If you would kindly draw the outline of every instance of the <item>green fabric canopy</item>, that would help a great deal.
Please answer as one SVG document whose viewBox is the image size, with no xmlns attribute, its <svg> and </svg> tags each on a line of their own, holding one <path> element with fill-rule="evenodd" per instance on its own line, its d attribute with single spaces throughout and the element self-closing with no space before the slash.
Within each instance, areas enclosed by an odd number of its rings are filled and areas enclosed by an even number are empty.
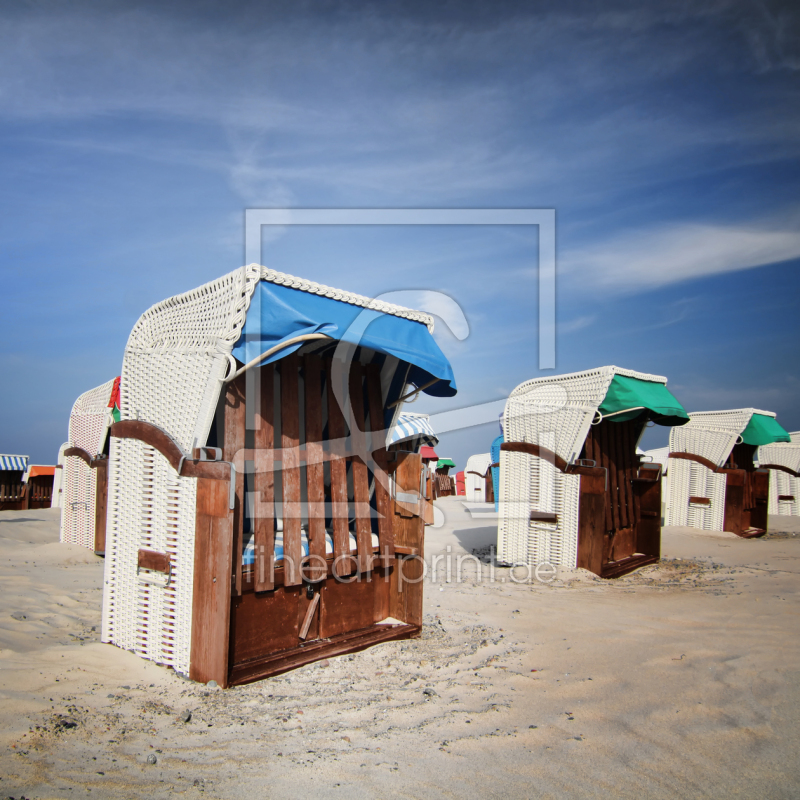
<svg viewBox="0 0 800 800">
<path fill-rule="evenodd" d="M 440 458 L 437 463 L 437 468 L 448 467 L 455 467 L 455 464 L 453 460 L 449 458 Z"/>
<path fill-rule="evenodd" d="M 760 446 L 777 442 L 791 442 L 790 436 L 774 417 L 755 413 L 741 435 L 745 444 Z"/>
<path fill-rule="evenodd" d="M 609 420 L 621 422 L 636 418 L 644 414 L 658 424 L 666 426 L 676 426 L 685 424 L 690 419 L 682 406 L 662 383 L 641 380 L 618 374 L 614 376 L 599 410 L 604 416 L 615 414 Z M 616 413 L 628 409 L 637 409 L 622 413 Z"/>
</svg>

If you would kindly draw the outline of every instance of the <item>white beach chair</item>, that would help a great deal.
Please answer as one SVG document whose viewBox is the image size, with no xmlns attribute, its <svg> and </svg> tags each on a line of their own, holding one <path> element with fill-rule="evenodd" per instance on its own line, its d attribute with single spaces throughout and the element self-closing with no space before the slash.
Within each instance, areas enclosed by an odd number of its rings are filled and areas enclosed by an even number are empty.
<svg viewBox="0 0 800 800">
<path fill-rule="evenodd" d="M 660 465 L 643 464 L 635 451 L 647 421 L 670 426 L 689 419 L 680 404 L 666 389 L 666 378 L 609 366 L 572 374 L 534 379 L 517 386 L 506 403 L 503 426 L 505 440 L 500 449 L 500 486 L 498 540 L 498 557 L 505 562 L 533 567 L 542 564 L 568 568 L 583 567 L 605 577 L 615 577 L 660 557 Z"/>
<path fill-rule="evenodd" d="M 439 397 L 456 394 L 452 370 L 430 334 L 434 323 L 429 315 L 299 279 L 255 264 L 149 308 L 134 326 L 124 353 L 119 423 L 112 425 L 102 639 L 201 681 L 215 680 L 222 686 L 260 679 L 324 657 L 359 650 L 378 642 L 420 636 L 422 622 L 422 565 L 425 505 L 421 456 L 397 444 L 385 449 L 404 401 L 421 390 Z"/>
<path fill-rule="evenodd" d="M 769 474 L 766 470 L 759 470 L 755 457 L 760 442 L 789 437 L 775 419 L 775 413 L 751 408 L 724 411 L 691 412 L 689 424 L 671 430 L 667 482 L 666 525 L 687 526 L 710 531 L 728 531 L 747 538 L 763 535 L 767 529 Z"/>
<path fill-rule="evenodd" d="M 63 452 L 63 468 L 55 473 L 61 473 L 61 513 L 60 541 L 79 545 L 101 554 L 104 552 L 107 488 L 107 459 L 104 454 L 108 431 L 113 418 L 109 403 L 115 381 L 113 379 L 79 396 L 72 409 L 69 422 L 69 441 L 61 446 L 60 459 Z"/>
</svg>

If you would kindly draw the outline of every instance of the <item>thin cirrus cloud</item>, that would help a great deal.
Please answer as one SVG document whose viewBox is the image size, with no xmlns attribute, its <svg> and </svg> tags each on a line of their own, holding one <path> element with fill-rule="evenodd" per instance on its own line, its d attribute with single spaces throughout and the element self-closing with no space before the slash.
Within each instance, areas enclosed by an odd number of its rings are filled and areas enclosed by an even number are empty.
<svg viewBox="0 0 800 800">
<path fill-rule="evenodd" d="M 795 226 L 739 225 L 724 225 L 685 222 L 624 233 L 592 246 L 573 251 L 560 258 L 558 267 L 561 275 L 569 275 L 588 288 L 627 292 L 647 290 L 694 279 L 800 259 L 800 232 Z"/>
</svg>

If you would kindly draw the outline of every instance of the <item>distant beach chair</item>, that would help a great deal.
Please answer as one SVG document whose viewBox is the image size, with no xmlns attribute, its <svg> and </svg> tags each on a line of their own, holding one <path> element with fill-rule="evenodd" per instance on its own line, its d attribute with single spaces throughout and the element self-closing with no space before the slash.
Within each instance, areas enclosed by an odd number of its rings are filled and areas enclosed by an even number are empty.
<svg viewBox="0 0 800 800">
<path fill-rule="evenodd" d="M 466 496 L 465 479 L 465 475 L 464 471 L 457 472 L 455 477 L 456 483 L 456 492 L 457 496 Z"/>
<path fill-rule="evenodd" d="M 490 453 L 470 456 L 465 467 L 465 497 L 468 502 L 493 502 L 494 498 L 490 499 L 491 469 L 492 459 Z"/>
<path fill-rule="evenodd" d="M 405 401 L 423 391 L 438 398 L 457 393 L 451 367 L 432 336 L 433 320 L 429 315 L 290 276 L 252 264 L 196 289 L 158 303 L 143 314 L 131 332 L 124 354 L 119 421 L 111 427 L 108 519 L 102 639 L 203 682 L 214 680 L 222 687 L 266 678 L 326 657 L 355 652 L 381 642 L 420 636 L 422 628 L 424 517 L 427 512 L 422 455 L 390 441 Z"/>
<path fill-rule="evenodd" d="M 1 454 L 0 459 L 0 510 L 22 510 L 26 509 L 27 493 L 24 478 L 28 468 L 29 456 L 23 455 Z"/>
<path fill-rule="evenodd" d="M 728 531 L 746 538 L 762 536 L 767 530 L 770 471 L 760 468 L 755 458 L 759 449 L 777 442 L 790 442 L 789 434 L 776 421 L 774 413 L 750 408 L 723 411 L 691 412 L 689 423 L 670 432 L 667 479 L 666 525 L 687 526 L 710 531 Z M 765 449 L 764 453 L 772 457 L 772 449 Z"/>
<path fill-rule="evenodd" d="M 521 384 L 512 392 L 505 406 L 503 427 L 505 440 L 500 447 L 500 491 L 498 537 L 498 558 L 505 562 L 534 568 L 541 564 L 570 568 L 582 567 L 609 579 L 660 559 L 661 467 L 642 463 L 635 450 L 647 422 L 674 426 L 689 421 L 685 410 L 666 388 L 666 378 L 609 366 L 577 373 L 536 379 Z"/>
<path fill-rule="evenodd" d="M 79 396 L 71 411 L 68 430 L 68 442 L 62 445 L 63 461 L 61 480 L 61 510 L 60 541 L 79 545 L 102 555 L 105 551 L 105 539 L 108 487 L 108 431 L 113 422 L 116 399 L 119 387 L 119 378 L 115 378 Z"/>
</svg>

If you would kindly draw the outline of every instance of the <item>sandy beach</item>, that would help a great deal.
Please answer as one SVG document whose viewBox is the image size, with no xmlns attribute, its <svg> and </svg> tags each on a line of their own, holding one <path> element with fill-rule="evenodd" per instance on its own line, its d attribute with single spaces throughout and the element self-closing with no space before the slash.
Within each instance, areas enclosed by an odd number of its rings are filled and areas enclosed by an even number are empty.
<svg viewBox="0 0 800 800">
<path fill-rule="evenodd" d="M 58 510 L 0 513 L 0 797 L 33 798 L 206 796 L 217 798 L 290 797 L 736 797 L 791 798 L 800 794 L 800 651 L 799 640 L 800 520 L 772 517 L 768 536 L 754 540 L 677 528 L 663 530 L 663 562 L 614 581 L 603 581 L 583 571 L 562 574 L 551 582 L 514 582 L 509 571 L 483 561 L 463 560 L 459 581 L 457 559 L 475 551 L 484 556 L 496 536 L 491 514 L 471 515 L 455 497 L 438 501 L 447 523 L 426 533 L 426 559 L 440 556 L 425 588 L 425 625 L 422 640 L 383 644 L 358 654 L 324 661 L 272 679 L 223 691 L 192 683 L 165 669 L 99 641 L 103 562 L 85 549 L 58 543 Z"/>
</svg>

